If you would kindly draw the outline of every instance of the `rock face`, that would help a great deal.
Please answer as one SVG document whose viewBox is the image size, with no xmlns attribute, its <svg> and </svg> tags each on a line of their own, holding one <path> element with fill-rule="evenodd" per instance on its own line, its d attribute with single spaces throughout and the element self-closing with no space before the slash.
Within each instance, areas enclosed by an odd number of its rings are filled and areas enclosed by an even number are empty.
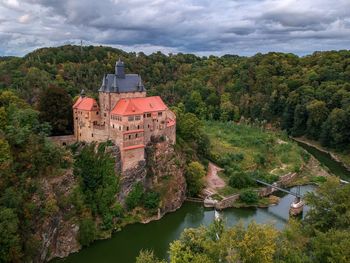
<svg viewBox="0 0 350 263">
<path fill-rule="evenodd" d="M 180 208 L 185 199 L 186 191 L 186 181 L 184 175 L 184 162 L 179 153 L 174 150 L 173 146 L 166 141 L 161 142 L 151 142 L 146 148 L 146 166 L 147 170 L 146 183 L 146 187 L 153 189 L 161 194 L 161 204 L 159 217 L 163 216 L 165 213 L 173 211 Z"/>
<path fill-rule="evenodd" d="M 145 185 L 146 173 L 146 162 L 144 161 L 139 161 L 137 166 L 133 168 L 128 169 L 125 171 L 123 173 L 120 180 L 120 190 L 118 194 L 118 198 L 121 203 L 124 203 L 125 199 L 136 183 L 140 182 L 144 185 Z"/>
<path fill-rule="evenodd" d="M 44 198 L 38 198 L 37 196 L 33 196 L 33 201 L 42 202 L 47 214 L 43 222 L 37 222 L 36 238 L 41 241 L 41 245 L 39 248 L 39 252 L 38 256 L 35 260 L 35 262 L 44 262 L 56 257 L 67 257 L 70 253 L 78 251 L 81 247 L 77 239 L 79 227 L 73 218 L 65 216 L 70 213 L 73 208 L 70 204 L 66 204 L 62 201 L 69 196 L 77 184 L 73 174 L 72 170 L 67 170 L 64 174 L 56 177 L 51 177 L 43 178 L 40 182 Z"/>
<path fill-rule="evenodd" d="M 180 156 L 169 142 L 165 141 L 151 142 L 146 148 L 146 161 L 140 161 L 136 166 L 121 173 L 121 163 L 120 150 L 118 146 L 107 146 L 106 151 L 110 152 L 115 159 L 115 171 L 117 176 L 120 176 L 120 189 L 117 197 L 119 202 L 124 203 L 126 197 L 137 182 L 141 182 L 145 189 L 159 192 L 161 196 L 161 202 L 157 217 L 147 218 L 146 222 L 158 219 L 166 213 L 180 208 L 185 199 L 186 187 L 186 183 L 184 175 L 184 163 Z M 73 174 L 73 170 L 68 170 L 62 175 L 52 177 L 48 176 L 42 179 L 39 186 L 42 190 L 44 197 L 34 196 L 32 201 L 43 207 L 47 210 L 47 214 L 44 218 L 43 222 L 37 222 L 35 229 L 36 237 L 40 244 L 38 256 L 34 260 L 34 262 L 44 262 L 56 257 L 65 257 L 72 253 L 81 249 L 78 239 L 79 229 L 79 223 L 77 218 L 74 213 L 74 207 L 69 201 L 69 197 L 72 193 L 79 183 Z"/>
</svg>

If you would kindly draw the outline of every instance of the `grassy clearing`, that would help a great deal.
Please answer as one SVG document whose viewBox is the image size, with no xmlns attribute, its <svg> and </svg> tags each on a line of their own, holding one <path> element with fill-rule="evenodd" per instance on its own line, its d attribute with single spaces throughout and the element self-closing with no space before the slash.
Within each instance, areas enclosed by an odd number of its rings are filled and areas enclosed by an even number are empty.
<svg viewBox="0 0 350 263">
<path fill-rule="evenodd" d="M 239 125 L 229 122 L 225 123 L 212 121 L 207 121 L 205 125 L 204 129 L 211 142 L 211 150 L 210 148 L 211 159 L 225 170 L 219 174 L 229 185 L 220 191 L 221 194 L 226 195 L 239 192 L 239 190 L 229 186 L 230 177 L 232 174 L 243 173 L 253 177 L 256 176 L 265 178 L 268 181 L 274 181 L 280 176 L 290 172 L 298 172 L 300 168 L 304 163 L 304 159 L 306 159 L 305 152 L 295 143 L 290 141 L 287 136 L 281 133 L 266 131 L 258 127 L 243 125 Z M 247 185 L 247 187 L 254 187 L 254 185 Z"/>
</svg>

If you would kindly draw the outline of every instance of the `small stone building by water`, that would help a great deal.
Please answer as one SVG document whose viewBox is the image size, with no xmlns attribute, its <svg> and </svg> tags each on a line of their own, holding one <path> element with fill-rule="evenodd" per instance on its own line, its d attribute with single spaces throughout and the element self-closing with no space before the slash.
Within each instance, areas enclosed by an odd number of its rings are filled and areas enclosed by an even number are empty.
<svg viewBox="0 0 350 263">
<path fill-rule="evenodd" d="M 162 137 L 174 145 L 176 138 L 176 118 L 174 113 L 167 107 L 159 96 L 146 97 L 146 90 L 142 83 L 141 76 L 137 74 L 125 74 L 124 63 L 119 60 L 116 64 L 114 74 L 108 74 L 104 76 L 99 91 L 99 102 L 92 98 L 86 97 L 83 92 L 73 106 L 74 128 L 74 135 L 77 141 L 94 142 L 92 141 L 100 142 L 111 140 L 121 149 L 122 169 L 126 170 L 133 167 L 145 158 L 145 146 L 150 141 L 152 136 L 158 137 Z"/>
</svg>

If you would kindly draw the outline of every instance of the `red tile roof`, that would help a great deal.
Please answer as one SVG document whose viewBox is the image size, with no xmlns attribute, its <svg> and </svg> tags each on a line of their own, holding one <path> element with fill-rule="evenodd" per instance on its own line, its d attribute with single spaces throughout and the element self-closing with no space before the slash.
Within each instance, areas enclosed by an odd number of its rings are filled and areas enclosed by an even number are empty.
<svg viewBox="0 0 350 263">
<path fill-rule="evenodd" d="M 142 114 L 146 112 L 163 111 L 167 109 L 167 107 L 159 96 L 153 96 L 153 97 L 131 98 L 122 99 L 118 101 L 118 102 L 112 111 L 111 114 L 116 115 L 131 115 Z"/>
<path fill-rule="evenodd" d="M 95 100 L 91 98 L 85 97 L 79 97 L 78 99 L 73 106 L 74 109 L 82 110 L 86 110 L 89 111 L 93 110 L 95 104 L 95 109 L 98 109 L 98 106 Z"/>
<path fill-rule="evenodd" d="M 175 125 L 176 121 L 172 119 L 168 118 L 167 121 L 167 127 L 171 127 L 171 126 Z"/>
</svg>

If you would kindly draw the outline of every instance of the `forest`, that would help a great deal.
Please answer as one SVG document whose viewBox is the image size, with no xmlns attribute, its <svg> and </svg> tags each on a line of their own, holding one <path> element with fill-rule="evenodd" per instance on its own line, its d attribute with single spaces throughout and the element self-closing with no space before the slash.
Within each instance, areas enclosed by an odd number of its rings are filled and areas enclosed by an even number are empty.
<svg viewBox="0 0 350 263">
<path fill-rule="evenodd" d="M 253 122 L 257 121 L 271 123 L 276 127 L 285 130 L 292 136 L 303 136 L 320 142 L 325 146 L 341 151 L 350 151 L 350 50 L 318 52 L 302 57 L 291 54 L 279 53 L 257 54 L 251 57 L 243 57 L 232 55 L 201 57 L 190 54 L 172 54 L 166 55 L 159 52 L 148 55 L 141 53 L 128 53 L 109 47 L 81 46 L 66 46 L 39 49 L 21 58 L 15 57 L 5 57 L 0 59 L 0 90 L 11 89 L 42 113 L 41 119 L 52 123 L 52 134 L 63 134 L 71 132 L 70 111 L 71 99 L 78 95 L 81 89 L 85 89 L 90 96 L 96 96 L 103 74 L 114 72 L 114 64 L 120 57 L 125 63 L 127 72 L 138 73 L 142 76 L 149 95 L 160 95 L 168 105 L 182 107 L 186 112 L 195 114 L 199 119 L 206 120 L 237 121 L 245 117 Z M 52 116 L 51 111 L 55 111 L 58 116 Z M 53 103 L 59 97 L 59 102 Z"/>
<path fill-rule="evenodd" d="M 122 216 L 137 206 L 152 210 L 158 206 L 159 196 L 154 192 L 146 192 L 137 185 L 128 198 L 126 209 L 114 200 L 119 183 L 115 176 L 111 157 L 105 150 L 109 143 L 68 149 L 55 146 L 46 136 L 72 134 L 72 104 L 83 88 L 89 96 L 96 97 L 104 73 L 114 73 L 114 65 L 119 58 L 123 60 L 128 73 L 139 73 L 143 79 L 148 95 L 160 95 L 177 115 L 177 147 L 186 161 L 186 176 L 189 194 L 195 195 L 202 187 L 198 182 L 205 172 L 203 164 L 208 158 L 226 166 L 239 159 L 245 163 L 244 156 L 228 154 L 221 159 L 212 155 L 210 141 L 218 136 L 212 128 L 214 124 L 225 129 L 227 122 L 242 122 L 271 128 L 296 137 L 302 136 L 320 143 L 330 149 L 346 155 L 350 154 L 350 51 L 337 51 L 317 52 L 304 57 L 281 53 L 257 54 L 251 57 L 243 57 L 232 55 L 201 57 L 192 54 L 132 53 L 109 47 L 67 45 L 53 48 L 43 48 L 32 52 L 23 57 L 0 57 L 0 246 L 0 262 L 29 261 L 37 256 L 40 249 L 40 237 L 35 231 L 37 224 L 44 224 L 46 219 L 59 211 L 63 211 L 65 220 L 76 220 L 80 227 L 79 244 L 87 245 L 115 227 L 115 221 L 131 220 Z M 270 242 L 273 256 L 278 256 L 277 262 L 310 262 L 314 259 L 326 259 L 318 262 L 343 262 L 331 260 L 341 258 L 341 250 L 348 245 L 348 216 L 340 217 L 349 214 L 348 187 L 333 197 L 332 193 L 340 186 L 335 182 L 328 182 L 329 189 L 321 189 L 327 198 L 320 204 L 315 197 L 310 197 L 311 203 L 318 208 L 325 204 L 340 202 L 333 213 L 316 209 L 298 237 L 287 230 L 279 235 L 272 229 L 253 225 L 244 230 L 238 226 L 233 229 L 220 229 L 224 240 L 233 236 L 245 247 L 242 237 L 256 231 Z M 182 237 L 171 245 L 170 250 L 177 262 L 215 262 L 225 251 L 207 249 L 212 243 L 212 228 L 186 231 Z M 58 191 L 55 198 L 46 195 L 43 189 L 44 181 L 56 176 L 69 177 L 68 170 L 74 171 L 75 187 L 69 197 Z M 256 262 L 254 257 L 246 260 L 243 253 L 248 253 L 242 248 L 234 247 L 235 251 L 241 251 L 232 256 L 232 262 L 238 259 L 242 262 Z M 282 254 L 292 252 L 292 243 L 300 239 L 298 254 Z M 245 140 L 223 132 L 221 140 Z M 151 251 L 140 254 L 140 262 L 153 257 Z M 264 171 L 264 156 L 256 156 L 255 163 L 260 163 Z M 339 241 L 341 245 L 332 247 L 330 243 L 323 240 Z M 308 254 L 304 246 L 315 249 L 315 254 Z M 270 135 L 265 135 L 260 141 L 268 141 Z M 232 127 L 226 131 L 237 131 L 240 129 Z M 298 157 L 293 158 L 293 162 L 300 164 Z M 188 254 L 194 247 L 196 254 Z M 325 218 L 318 223 L 316 217 Z M 194 259 L 180 261 L 182 257 Z M 256 136 L 252 127 L 251 137 Z M 276 149 L 278 155 L 284 149 Z M 238 176 L 235 170 L 231 177 Z M 69 204 L 74 204 L 73 210 Z"/>
</svg>

